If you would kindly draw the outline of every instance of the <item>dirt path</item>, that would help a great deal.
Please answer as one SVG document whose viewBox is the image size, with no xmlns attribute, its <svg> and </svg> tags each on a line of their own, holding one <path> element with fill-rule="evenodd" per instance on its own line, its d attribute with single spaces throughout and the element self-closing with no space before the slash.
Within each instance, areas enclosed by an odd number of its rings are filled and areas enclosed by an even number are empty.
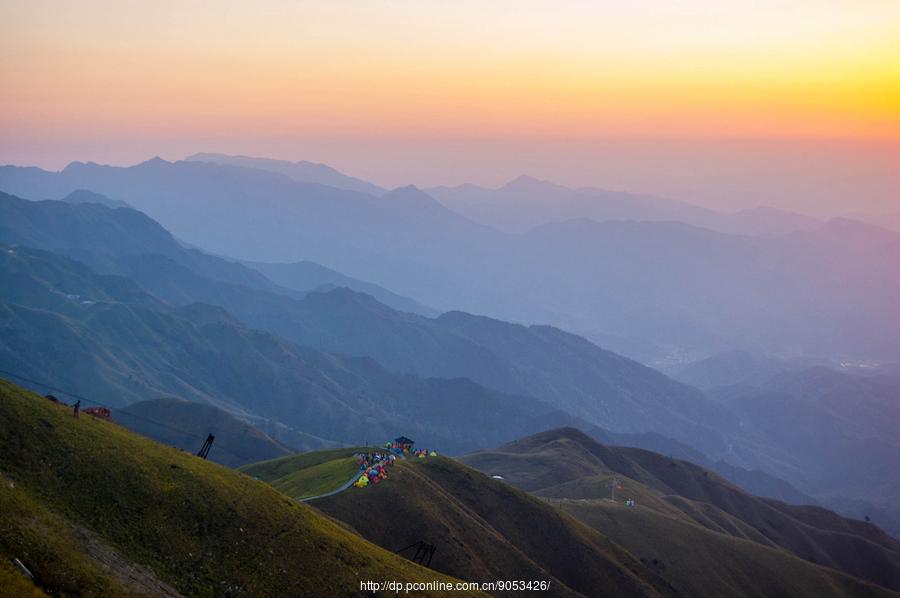
<svg viewBox="0 0 900 598">
<path fill-rule="evenodd" d="M 185 598 L 177 590 L 160 580 L 148 569 L 127 560 L 95 533 L 83 527 L 75 527 L 75 535 L 91 558 L 111 573 L 124 585 L 139 594 L 149 596 L 164 598 Z"/>
</svg>

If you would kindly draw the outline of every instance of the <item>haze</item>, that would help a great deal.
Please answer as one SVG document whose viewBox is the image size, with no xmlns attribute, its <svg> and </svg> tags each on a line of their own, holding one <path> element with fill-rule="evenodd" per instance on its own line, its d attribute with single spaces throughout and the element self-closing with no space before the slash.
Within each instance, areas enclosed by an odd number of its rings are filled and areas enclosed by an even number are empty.
<svg viewBox="0 0 900 598">
<path fill-rule="evenodd" d="M 0 2 L 4 62 L 0 67 L 0 162 L 59 168 L 74 159 L 129 165 L 156 154 L 174 160 L 199 150 L 320 161 L 385 186 L 475 183 L 496 186 L 522 173 L 577 186 L 588 185 L 658 194 L 726 210 L 765 204 L 823 215 L 897 211 L 900 162 L 900 6 L 896 2 L 766 1 L 653 3 L 523 2 L 513 11 L 500 2 L 253 2 L 138 2 L 125 4 L 95 1 L 64 5 L 54 2 Z"/>
</svg>

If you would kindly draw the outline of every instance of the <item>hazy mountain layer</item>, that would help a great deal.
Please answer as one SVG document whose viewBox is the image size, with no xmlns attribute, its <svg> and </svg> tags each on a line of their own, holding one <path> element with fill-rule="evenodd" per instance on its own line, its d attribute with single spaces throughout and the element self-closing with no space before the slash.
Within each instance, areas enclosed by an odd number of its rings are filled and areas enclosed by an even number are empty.
<svg viewBox="0 0 900 598">
<path fill-rule="evenodd" d="M 427 377 L 467 377 L 487 387 L 521 395 L 533 395 L 596 426 L 619 433 L 637 433 L 638 445 L 700 461 L 757 493 L 797 502 L 805 496 L 783 483 L 746 469 L 769 471 L 845 512 L 874 517 L 891 531 L 897 516 L 890 507 L 896 494 L 896 481 L 890 474 L 895 452 L 882 442 L 868 443 L 863 434 L 848 453 L 812 449 L 833 436 L 827 418 L 808 431 L 803 449 L 797 450 L 797 434 L 772 434 L 765 422 L 747 418 L 741 426 L 725 401 L 715 405 L 696 391 L 643 366 L 598 348 L 583 339 L 546 326 L 525 327 L 454 311 L 434 320 L 392 310 L 366 296 L 343 289 L 306 294 L 302 300 L 241 265 L 180 247 L 157 223 L 132 210 L 110 210 L 97 206 L 72 206 L 58 202 L 28 202 L 6 196 L 0 204 L 4 208 L 5 238 L 62 249 L 100 268 L 130 276 L 155 295 L 175 305 L 186 307 L 197 301 L 224 306 L 246 325 L 269 331 L 293 341 L 328 351 L 373 358 L 392 370 Z M 311 448 L 324 446 L 323 430 L 283 428 L 276 419 L 254 420 L 286 444 Z M 834 479 L 833 471 L 860 460 L 851 473 L 868 472 L 863 484 L 849 485 L 842 494 L 822 491 Z M 105 359 L 100 367 L 108 379 L 120 379 L 119 365 Z M 679 439 L 683 443 L 654 444 L 648 431 Z M 188 398 L 198 396 L 193 388 L 168 387 L 171 393 Z M 734 366 L 744 375 L 753 376 L 756 369 L 745 364 Z M 685 454 L 684 444 L 701 449 L 703 453 Z M 732 374 L 735 367 L 719 372 L 720 378 Z M 130 395 L 129 401 L 158 395 Z"/>
<path fill-rule="evenodd" d="M 598 426 L 619 432 L 655 431 L 681 440 L 714 455 L 722 454 L 726 445 L 721 435 L 732 424 L 729 414 L 696 391 L 638 363 L 602 349 L 581 338 L 547 326 L 527 327 L 453 311 L 434 319 L 396 311 L 365 295 L 345 289 L 308 293 L 300 300 L 239 264 L 180 247 L 157 223 L 132 210 L 105 210 L 99 206 L 72 206 L 59 202 L 31 202 L 8 196 L 0 198 L 0 208 L 8 225 L 0 233 L 0 240 L 64 251 L 102 270 L 128 276 L 159 299 L 181 307 L 200 302 L 222 306 L 246 325 L 268 331 L 294 342 L 331 352 L 373 358 L 388 369 L 424 377 L 469 378 L 482 385 L 508 393 L 534 396 Z M 295 277 L 300 266 L 274 267 L 290 287 L 301 288 Z"/>
<path fill-rule="evenodd" d="M 385 189 L 363 180 L 346 175 L 327 165 L 305 161 L 298 161 L 294 162 L 265 158 L 242 156 L 232 156 L 215 153 L 197 153 L 185 158 L 186 161 L 205 162 L 211 162 L 226 165 L 248 167 L 283 174 L 298 182 L 315 183 L 346 190 L 363 192 L 375 195 L 380 195 L 384 193 Z"/>
<path fill-rule="evenodd" d="M 551 324 L 599 338 L 633 338 L 646 340 L 674 355 L 694 351 L 713 353 L 737 348 L 773 354 L 806 354 L 835 358 L 891 358 L 900 354 L 900 323 L 895 306 L 900 302 L 900 280 L 895 265 L 900 257 L 900 242 L 869 225 L 832 223 L 810 232 L 764 238 L 721 233 L 673 222 L 598 222 L 582 219 L 544 225 L 525 234 L 505 234 L 466 219 L 414 188 L 398 189 L 379 197 L 316 184 L 297 182 L 284 175 L 260 170 L 201 162 L 170 163 L 156 159 L 126 169 L 75 162 L 59 173 L 10 167 L 0 168 L 0 188 L 31 198 L 62 197 L 76 189 L 89 189 L 124 201 L 148 213 L 179 238 L 213 252 L 256 261 L 281 262 L 312 260 L 356 278 L 372 281 L 440 310 L 457 309 L 519 321 Z M 869 245 L 845 242 L 860 237 L 853 227 L 865 229 Z"/>
<path fill-rule="evenodd" d="M 244 415 L 266 417 L 313 435 L 352 444 L 379 443 L 402 429 L 457 452 L 541 429 L 550 422 L 566 422 L 573 418 L 535 399 L 492 391 L 465 379 L 425 379 L 388 372 L 371 359 L 341 357 L 298 346 L 273 335 L 246 328 L 221 308 L 198 303 L 176 309 L 162 304 L 126 278 L 98 275 L 81 264 L 44 251 L 4 247 L 0 253 L 0 279 L 13 282 L 0 287 L 0 369 L 52 384 L 114 407 L 137 401 L 170 396 L 211 403 Z"/>
<path fill-rule="evenodd" d="M 749 209 L 729 214 L 673 200 L 618 191 L 594 188 L 575 189 L 525 176 L 521 176 L 498 188 L 493 189 L 470 185 L 432 188 L 425 190 L 448 207 L 477 222 L 503 230 L 521 233 L 542 225 L 580 218 L 589 218 L 596 221 L 617 220 L 679 221 L 727 233 L 758 235 L 775 235 L 816 228 L 822 223 L 812 217 L 767 207 Z"/>
</svg>

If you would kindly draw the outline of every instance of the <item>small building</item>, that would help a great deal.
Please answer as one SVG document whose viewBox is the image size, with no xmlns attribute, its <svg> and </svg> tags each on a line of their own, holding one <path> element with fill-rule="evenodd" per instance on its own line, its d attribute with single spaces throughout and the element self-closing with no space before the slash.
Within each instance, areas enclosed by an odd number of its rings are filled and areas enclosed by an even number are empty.
<svg viewBox="0 0 900 598">
<path fill-rule="evenodd" d="M 399 437 L 395 438 L 394 442 L 397 447 L 402 449 L 411 450 L 415 443 L 414 441 L 404 436 Z"/>
</svg>

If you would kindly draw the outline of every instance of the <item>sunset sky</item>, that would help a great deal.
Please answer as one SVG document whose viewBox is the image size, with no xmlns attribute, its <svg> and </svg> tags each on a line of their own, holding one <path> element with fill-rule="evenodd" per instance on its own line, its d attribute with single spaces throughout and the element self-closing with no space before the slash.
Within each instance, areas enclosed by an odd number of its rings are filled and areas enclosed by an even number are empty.
<svg viewBox="0 0 900 598">
<path fill-rule="evenodd" d="M 865 210 L 896 209 L 900 152 L 900 2 L 893 0 L 687 0 L 676 2 L 368 0 L 319 2 L 264 0 L 237 2 L 187 0 L 142 2 L 0 0 L 0 133 L 0 162 L 59 168 L 76 159 L 127 165 L 156 155 L 175 160 L 195 151 L 219 151 L 321 161 L 383 184 L 498 183 L 523 171 L 569 184 L 606 186 L 697 197 L 698 201 L 744 206 L 753 194 L 800 209 L 834 209 L 834 183 L 823 180 L 823 171 L 851 186 L 863 184 Z M 775 186 L 735 196 L 740 181 L 766 179 Z"/>
</svg>

